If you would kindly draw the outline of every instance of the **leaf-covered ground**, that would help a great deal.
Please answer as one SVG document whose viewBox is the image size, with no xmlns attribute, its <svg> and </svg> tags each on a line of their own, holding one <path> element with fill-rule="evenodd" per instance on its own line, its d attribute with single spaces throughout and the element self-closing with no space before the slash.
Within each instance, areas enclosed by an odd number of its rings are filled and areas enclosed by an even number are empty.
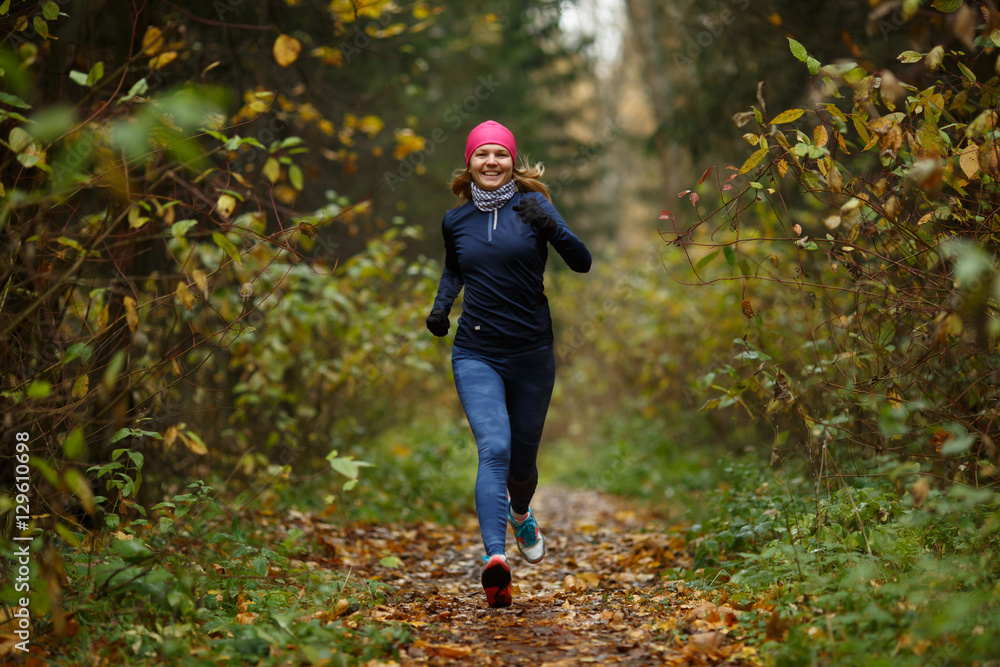
<svg viewBox="0 0 1000 667">
<path fill-rule="evenodd" d="M 742 611 L 709 601 L 680 581 L 663 581 L 663 571 L 690 565 L 681 531 L 664 530 L 664 522 L 623 501 L 593 492 L 543 487 L 532 505 L 548 541 L 549 552 L 542 564 L 530 565 L 521 560 L 508 534 L 508 554 L 514 577 L 514 603 L 509 609 L 489 610 L 479 584 L 482 548 L 474 515 L 462 526 L 445 528 L 432 524 L 355 527 L 355 535 L 345 536 L 333 527 L 322 539 L 329 553 L 316 564 L 355 567 L 360 575 L 381 579 L 396 591 L 386 602 L 364 613 L 370 620 L 407 626 L 412 640 L 401 650 L 399 665 L 437 665 L 472 661 L 485 665 L 667 664 L 672 665 L 757 665 L 756 650 L 742 641 L 739 618 Z M 382 563 L 365 571 L 365 563 Z M 309 522 L 311 517 L 300 514 L 299 521 Z"/>
</svg>

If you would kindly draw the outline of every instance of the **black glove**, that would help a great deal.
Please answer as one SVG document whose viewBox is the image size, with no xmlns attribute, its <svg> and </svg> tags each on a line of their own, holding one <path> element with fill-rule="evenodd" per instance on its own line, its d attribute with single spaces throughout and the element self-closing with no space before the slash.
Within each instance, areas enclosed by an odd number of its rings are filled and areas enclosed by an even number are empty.
<svg viewBox="0 0 1000 667">
<path fill-rule="evenodd" d="M 426 319 L 426 325 L 428 330 L 434 335 L 438 337 L 442 337 L 446 336 L 450 328 L 450 320 L 445 310 L 441 309 L 434 309 Z"/>
<path fill-rule="evenodd" d="M 543 239 L 548 240 L 552 238 L 556 233 L 558 228 L 558 224 L 554 218 L 545 213 L 536 199 L 528 197 L 523 197 L 518 205 L 516 205 L 511 209 L 518 213 L 523 222 L 532 225 Z"/>
</svg>

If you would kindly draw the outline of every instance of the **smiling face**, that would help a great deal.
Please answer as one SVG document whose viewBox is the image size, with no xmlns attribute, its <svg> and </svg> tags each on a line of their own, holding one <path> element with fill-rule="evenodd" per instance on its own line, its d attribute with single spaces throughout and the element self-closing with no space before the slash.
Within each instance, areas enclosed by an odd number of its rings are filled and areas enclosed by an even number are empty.
<svg viewBox="0 0 1000 667">
<path fill-rule="evenodd" d="M 469 161 L 469 170 L 477 186 L 484 190 L 492 191 L 504 185 L 512 178 L 513 170 L 513 159 L 507 149 L 497 144 L 485 144 L 475 149 Z"/>
</svg>

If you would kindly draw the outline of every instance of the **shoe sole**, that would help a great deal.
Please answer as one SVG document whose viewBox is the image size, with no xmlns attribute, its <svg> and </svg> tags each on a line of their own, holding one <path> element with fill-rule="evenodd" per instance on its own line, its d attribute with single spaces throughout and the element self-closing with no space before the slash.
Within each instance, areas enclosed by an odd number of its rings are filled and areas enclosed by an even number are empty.
<svg viewBox="0 0 1000 667">
<path fill-rule="evenodd" d="M 543 537 L 541 538 L 542 544 L 542 553 L 537 559 L 533 560 L 529 558 L 529 557 L 521 547 L 520 543 L 518 543 L 518 550 L 521 556 L 524 560 L 530 564 L 537 564 L 541 562 L 544 558 L 547 552 L 547 548 Z"/>
<path fill-rule="evenodd" d="M 483 570 L 481 580 L 489 608 L 501 608 L 508 607 L 512 604 L 511 573 L 509 568 L 503 561 L 498 559 L 495 563 L 491 561 Z"/>
</svg>

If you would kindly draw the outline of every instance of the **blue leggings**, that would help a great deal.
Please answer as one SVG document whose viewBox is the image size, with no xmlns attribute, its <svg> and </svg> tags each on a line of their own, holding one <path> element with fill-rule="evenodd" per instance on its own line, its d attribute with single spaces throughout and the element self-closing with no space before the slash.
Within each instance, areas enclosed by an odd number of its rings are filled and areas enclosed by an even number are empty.
<svg viewBox="0 0 1000 667">
<path fill-rule="evenodd" d="M 452 362 L 456 388 L 476 441 L 479 461 L 475 492 L 477 514 L 487 555 L 504 554 L 507 524 L 507 491 L 511 496 L 511 506 L 519 513 L 526 513 L 537 483 L 536 456 L 554 383 L 555 363 L 553 348 L 549 345 L 531 351 L 502 355 L 492 355 L 457 347 L 453 347 Z"/>
</svg>

